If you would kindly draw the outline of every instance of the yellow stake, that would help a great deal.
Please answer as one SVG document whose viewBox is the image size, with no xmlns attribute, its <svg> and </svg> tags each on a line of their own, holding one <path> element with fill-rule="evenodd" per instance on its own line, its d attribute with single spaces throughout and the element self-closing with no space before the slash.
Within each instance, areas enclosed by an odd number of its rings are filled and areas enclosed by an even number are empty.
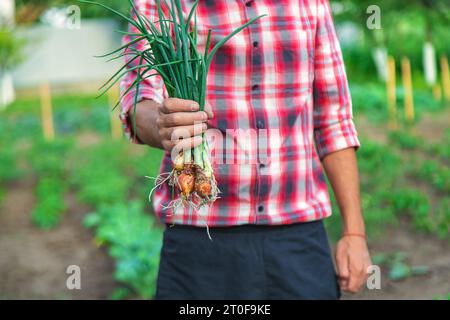
<svg viewBox="0 0 450 320">
<path fill-rule="evenodd" d="M 433 85 L 432 90 L 433 95 L 436 101 L 440 102 L 442 99 L 442 91 L 441 87 L 439 83 L 435 83 L 437 84 Z"/>
<path fill-rule="evenodd" d="M 387 87 L 387 99 L 389 119 L 389 125 L 391 129 L 397 129 L 397 117 L 396 94 L 396 84 L 395 63 L 395 59 L 390 56 L 387 62 L 387 79 L 386 83 Z"/>
<path fill-rule="evenodd" d="M 48 82 L 45 82 L 40 85 L 41 114 L 41 118 L 44 138 L 49 141 L 53 140 L 55 136 L 54 130 L 53 119 L 52 107 L 51 92 L 50 86 Z"/>
<path fill-rule="evenodd" d="M 405 116 L 408 123 L 413 123 L 415 115 L 414 108 L 413 95 L 413 91 L 411 75 L 411 69 L 410 60 L 405 56 L 402 60 L 402 75 L 403 85 L 405 93 L 404 105 L 405 109 Z"/>
<path fill-rule="evenodd" d="M 113 86 L 115 87 L 111 88 L 109 93 L 108 94 L 108 99 L 110 108 L 109 109 L 110 113 L 110 117 L 111 135 L 113 140 L 118 140 L 122 138 L 122 127 L 121 123 L 119 119 L 119 115 L 118 106 L 115 110 L 111 110 L 115 105 L 119 96 L 118 90 L 117 86 Z"/>
<path fill-rule="evenodd" d="M 449 103 L 450 101 L 450 83 L 449 64 L 446 56 L 442 56 L 440 60 L 441 69 L 442 85 L 445 98 Z"/>
</svg>

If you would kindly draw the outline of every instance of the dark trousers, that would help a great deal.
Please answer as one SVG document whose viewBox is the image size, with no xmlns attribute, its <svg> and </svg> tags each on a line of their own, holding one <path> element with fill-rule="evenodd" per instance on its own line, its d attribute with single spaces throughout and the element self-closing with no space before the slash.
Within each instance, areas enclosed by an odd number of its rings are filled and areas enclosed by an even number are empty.
<svg viewBox="0 0 450 320">
<path fill-rule="evenodd" d="M 339 299 L 340 293 L 326 233 L 322 221 L 316 221 L 282 226 L 266 226 L 248 225 L 232 227 L 210 228 L 212 242 L 208 237 L 206 228 L 176 225 L 171 227 L 167 226 L 165 230 L 158 277 L 156 299 Z"/>
</svg>

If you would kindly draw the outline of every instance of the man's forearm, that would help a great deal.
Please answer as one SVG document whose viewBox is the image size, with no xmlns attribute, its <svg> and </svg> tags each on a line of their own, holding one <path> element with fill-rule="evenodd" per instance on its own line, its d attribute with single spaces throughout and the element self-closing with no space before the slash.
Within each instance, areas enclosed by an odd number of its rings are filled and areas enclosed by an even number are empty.
<svg viewBox="0 0 450 320">
<path fill-rule="evenodd" d="M 322 161 L 325 170 L 333 190 L 343 219 L 344 233 L 365 233 L 365 228 L 361 210 L 360 199 L 360 191 L 359 178 L 355 148 L 348 148 L 327 155 Z"/>
<path fill-rule="evenodd" d="M 158 110 L 159 104 L 152 100 L 143 100 L 136 105 L 136 111 L 133 107 L 130 111 L 129 114 L 132 124 L 132 128 L 136 127 L 136 134 L 139 140 L 145 144 L 154 147 L 158 148 L 162 148 L 161 139 L 158 133 L 158 129 L 156 121 L 158 117 Z M 134 121 L 136 121 L 136 125 L 134 127 Z"/>
</svg>

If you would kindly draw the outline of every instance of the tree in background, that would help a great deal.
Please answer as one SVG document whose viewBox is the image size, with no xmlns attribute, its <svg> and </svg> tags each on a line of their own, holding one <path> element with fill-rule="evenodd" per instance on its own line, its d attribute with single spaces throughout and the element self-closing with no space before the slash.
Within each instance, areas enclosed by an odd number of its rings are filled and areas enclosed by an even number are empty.
<svg viewBox="0 0 450 320">
<path fill-rule="evenodd" d="M 337 9 L 334 13 L 337 23 L 352 22 L 357 26 L 363 35 L 363 46 L 371 53 L 378 70 L 385 70 L 383 63 L 384 58 L 378 58 L 388 53 L 398 59 L 404 56 L 409 56 L 413 66 L 419 66 L 423 63 L 425 75 L 430 85 L 435 82 L 436 53 L 440 55 L 450 55 L 450 42 L 441 40 L 448 38 L 448 27 L 450 20 L 450 1 L 432 0 L 410 0 L 406 1 L 390 0 L 331 0 L 332 5 Z M 374 5 L 379 6 L 381 15 L 381 30 L 370 30 L 366 24 L 370 15 L 366 9 Z M 433 65 L 434 67 L 434 78 L 433 75 Z M 383 74 L 379 75 L 384 78 Z M 421 52 L 420 48 L 424 48 Z"/>
<path fill-rule="evenodd" d="M 51 7 L 61 7 L 73 5 L 79 6 L 81 10 L 82 18 L 112 18 L 116 19 L 117 17 L 108 11 L 96 6 L 91 6 L 78 2 L 75 0 L 16 0 L 16 19 L 18 24 L 30 24 L 36 22 L 40 17 L 44 11 Z M 129 14 L 130 6 L 128 1 L 120 0 L 109 0 L 103 2 L 106 4 L 125 14 Z"/>
<path fill-rule="evenodd" d="M 3 0 L 0 4 L 0 81 L 0 109 L 11 103 L 15 98 L 14 90 L 12 78 L 9 72 L 12 68 L 21 62 L 23 58 L 23 52 L 24 40 L 18 37 L 14 31 L 14 0 Z"/>
</svg>

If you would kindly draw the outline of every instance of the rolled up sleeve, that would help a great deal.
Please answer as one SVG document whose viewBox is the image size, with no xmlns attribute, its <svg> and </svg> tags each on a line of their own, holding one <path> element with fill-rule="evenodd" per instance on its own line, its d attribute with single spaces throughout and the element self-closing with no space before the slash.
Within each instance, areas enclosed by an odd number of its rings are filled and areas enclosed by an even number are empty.
<svg viewBox="0 0 450 320">
<path fill-rule="evenodd" d="M 121 107 L 120 118 L 126 135 L 132 142 L 139 143 L 141 142 L 134 137 L 132 124 L 129 113 L 131 109 L 135 107 L 135 101 L 139 102 L 143 100 L 153 100 L 161 104 L 168 95 L 161 76 L 155 75 L 155 71 L 153 70 L 141 75 L 143 79 L 139 87 L 138 93 L 136 98 L 136 88 L 130 89 L 138 76 L 138 70 L 134 70 L 127 73 L 122 79 L 120 84 L 121 98 Z M 145 16 L 152 21 L 157 21 L 157 8 L 154 0 L 139 1 L 135 0 L 134 4 L 139 13 Z M 132 60 L 134 57 L 129 49 L 125 49 L 125 63 L 129 63 L 128 68 L 138 66 L 140 62 L 139 59 Z M 133 44 L 132 48 L 138 51 L 142 51 L 146 49 L 146 41 L 142 40 Z M 123 44 L 133 41 L 134 36 L 128 35 L 123 36 Z M 138 33 L 138 30 L 130 23 L 128 29 L 129 33 Z M 137 19 L 133 11 L 132 15 L 135 20 Z"/>
<path fill-rule="evenodd" d="M 317 10 L 317 23 L 314 62 L 314 81 L 313 85 L 314 97 L 314 138 L 318 154 L 321 159 L 333 152 L 351 147 L 358 149 L 360 145 L 352 114 L 352 103 L 341 50 L 334 25 L 329 4 L 327 0 L 319 0 Z"/>
</svg>

